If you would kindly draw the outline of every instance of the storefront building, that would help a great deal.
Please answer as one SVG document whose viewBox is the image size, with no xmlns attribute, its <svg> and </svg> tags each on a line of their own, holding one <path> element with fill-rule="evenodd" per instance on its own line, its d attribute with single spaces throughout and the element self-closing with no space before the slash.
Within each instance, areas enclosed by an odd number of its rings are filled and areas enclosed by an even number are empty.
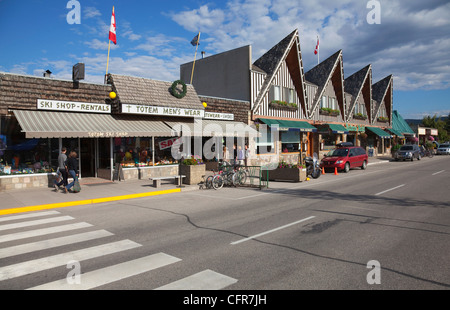
<svg viewBox="0 0 450 310">
<path fill-rule="evenodd" d="M 187 85 L 180 81 L 168 82 L 128 76 L 109 74 L 105 85 L 1 73 L 0 77 L 1 101 L 0 190 L 51 186 L 57 169 L 57 158 L 63 146 L 79 155 L 80 179 L 97 178 L 108 180 L 144 179 L 154 176 L 178 175 L 179 160 L 197 154 L 202 159 L 204 145 L 208 138 L 215 137 L 222 143 L 224 137 L 247 139 L 256 132 L 238 119 L 244 119 L 247 111 L 239 113 L 222 113 L 220 107 L 222 103 L 212 98 L 206 98 L 211 104 L 205 112 L 206 103 L 201 101 L 192 85 Z M 175 158 L 171 151 L 174 144 L 180 151 Z M 217 146 L 216 154 L 216 158 L 222 155 Z"/>
<path fill-rule="evenodd" d="M 304 74 L 298 30 L 295 30 L 253 63 L 251 56 L 251 46 L 246 46 L 208 57 L 196 62 L 193 84 L 201 96 L 206 95 L 248 101 L 250 105 L 249 116 L 249 124 L 254 124 L 258 127 L 269 128 L 256 143 L 259 165 L 272 161 L 287 161 L 291 163 L 301 162 L 305 156 L 311 156 L 314 152 L 322 155 L 335 148 L 338 143 L 350 141 L 357 145 L 363 146 L 375 156 L 389 153 L 392 134 L 385 131 L 392 127 L 392 75 L 372 85 L 372 68 L 370 64 L 344 80 L 342 50 L 338 51 Z M 180 79 L 190 80 L 193 62 L 180 65 Z M 382 130 L 375 133 L 369 128 L 375 128 Z"/>
</svg>

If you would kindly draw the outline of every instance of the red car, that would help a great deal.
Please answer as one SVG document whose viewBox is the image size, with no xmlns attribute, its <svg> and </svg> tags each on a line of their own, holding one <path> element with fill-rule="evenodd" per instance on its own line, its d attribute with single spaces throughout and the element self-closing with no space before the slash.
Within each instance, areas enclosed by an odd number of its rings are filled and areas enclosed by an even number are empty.
<svg viewBox="0 0 450 310">
<path fill-rule="evenodd" d="M 336 167 L 338 171 L 342 171 L 347 172 L 352 168 L 359 167 L 363 170 L 367 168 L 368 156 L 365 150 L 361 147 L 357 147 L 350 143 L 341 143 L 335 150 L 329 153 L 322 159 L 321 163 L 321 167 L 326 169 L 333 169 L 333 171 Z"/>
</svg>

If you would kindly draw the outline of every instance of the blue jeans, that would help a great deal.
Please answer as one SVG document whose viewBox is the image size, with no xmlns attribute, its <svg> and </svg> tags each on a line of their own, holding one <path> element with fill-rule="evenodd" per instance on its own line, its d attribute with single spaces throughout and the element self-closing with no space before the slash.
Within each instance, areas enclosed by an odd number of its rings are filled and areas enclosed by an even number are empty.
<svg viewBox="0 0 450 310">
<path fill-rule="evenodd" d="M 66 186 L 66 187 L 68 190 L 74 186 L 75 180 L 77 178 L 76 173 L 74 170 L 69 170 L 70 177 L 71 175 L 73 179 L 73 181 L 71 183 Z"/>
</svg>

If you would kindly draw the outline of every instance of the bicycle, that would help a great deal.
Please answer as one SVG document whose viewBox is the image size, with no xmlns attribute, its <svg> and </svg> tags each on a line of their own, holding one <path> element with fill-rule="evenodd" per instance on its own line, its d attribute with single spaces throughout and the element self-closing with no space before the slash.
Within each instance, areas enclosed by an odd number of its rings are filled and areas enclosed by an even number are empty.
<svg viewBox="0 0 450 310">
<path fill-rule="evenodd" d="M 434 155 L 432 150 L 426 149 L 425 149 L 423 153 L 424 155 L 425 156 L 429 156 L 427 157 L 432 158 Z"/>
</svg>

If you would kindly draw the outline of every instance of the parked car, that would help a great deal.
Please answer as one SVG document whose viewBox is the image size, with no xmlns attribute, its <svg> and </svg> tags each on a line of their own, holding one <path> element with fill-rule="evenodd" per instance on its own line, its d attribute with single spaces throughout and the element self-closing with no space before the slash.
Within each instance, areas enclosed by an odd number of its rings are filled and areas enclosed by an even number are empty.
<svg viewBox="0 0 450 310">
<path fill-rule="evenodd" d="M 450 143 L 448 144 L 441 144 L 437 150 L 437 155 L 450 155 Z"/>
<path fill-rule="evenodd" d="M 321 167 L 325 169 L 333 169 L 337 168 L 337 170 L 347 172 L 352 168 L 359 167 L 363 170 L 367 168 L 368 156 L 365 150 L 361 147 L 357 147 L 350 143 L 340 143 L 334 151 L 330 152 L 322 159 L 321 163 Z"/>
<path fill-rule="evenodd" d="M 420 160 L 422 155 L 421 154 L 422 152 L 418 145 L 412 144 L 408 145 L 405 145 L 401 146 L 399 150 L 395 153 L 394 158 L 396 160 L 409 160 L 413 161 L 414 159 L 415 158 L 419 160 Z"/>
</svg>

